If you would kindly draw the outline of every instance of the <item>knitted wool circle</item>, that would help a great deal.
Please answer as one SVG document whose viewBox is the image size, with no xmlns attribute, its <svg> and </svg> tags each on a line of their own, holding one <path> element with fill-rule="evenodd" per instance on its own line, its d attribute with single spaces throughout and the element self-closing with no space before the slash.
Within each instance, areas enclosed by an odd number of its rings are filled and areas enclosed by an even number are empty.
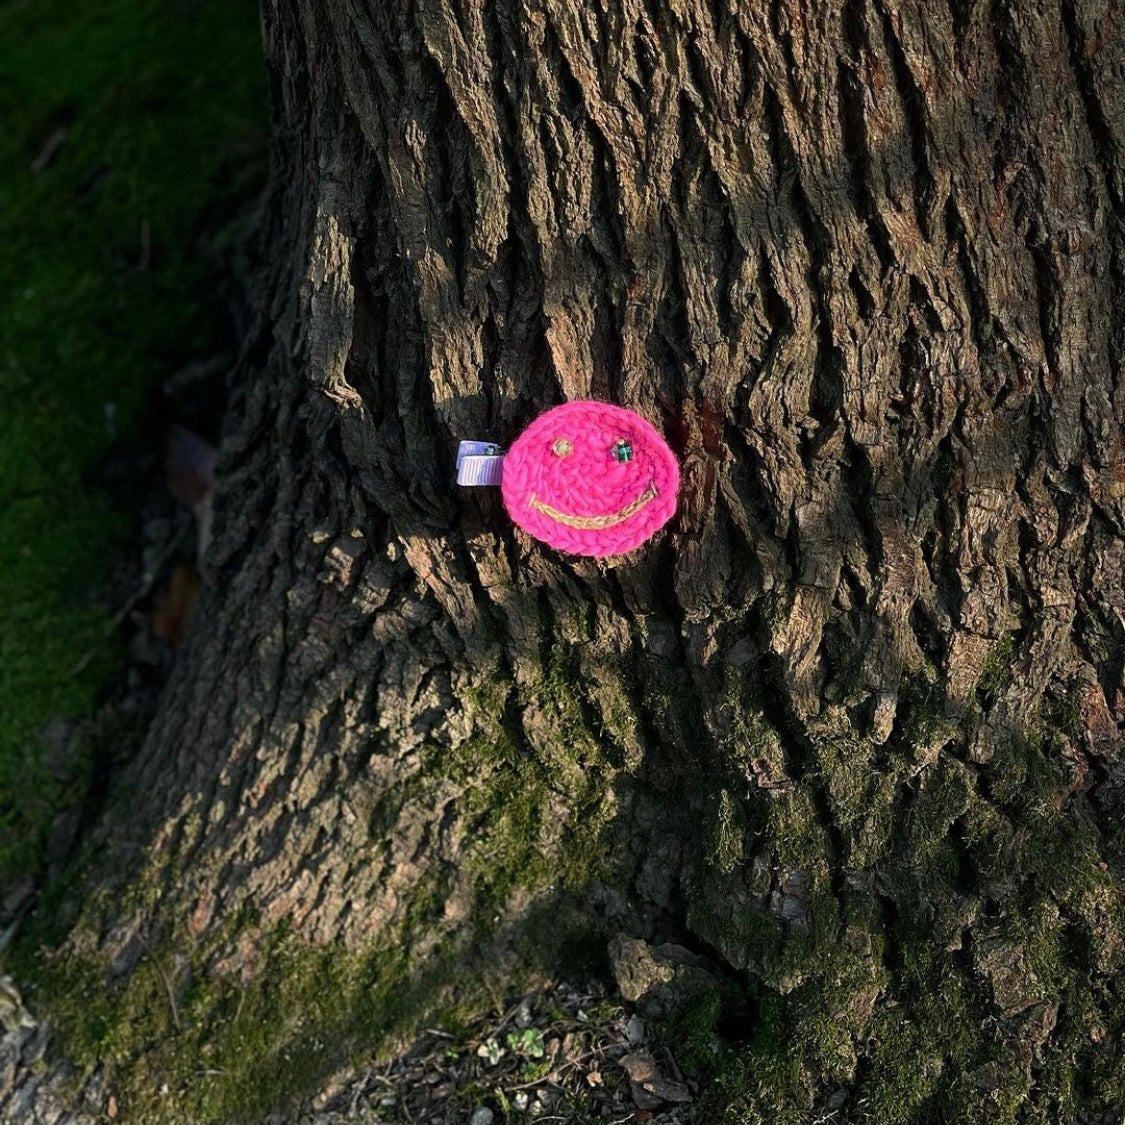
<svg viewBox="0 0 1125 1125">
<path fill-rule="evenodd" d="M 513 521 L 533 536 L 558 549 L 581 555 L 604 556 L 622 554 L 639 546 L 668 521 L 675 511 L 680 472 L 674 454 L 651 424 L 633 411 L 598 401 L 575 401 L 553 408 L 534 420 L 505 454 L 502 481 L 502 498 Z"/>
</svg>

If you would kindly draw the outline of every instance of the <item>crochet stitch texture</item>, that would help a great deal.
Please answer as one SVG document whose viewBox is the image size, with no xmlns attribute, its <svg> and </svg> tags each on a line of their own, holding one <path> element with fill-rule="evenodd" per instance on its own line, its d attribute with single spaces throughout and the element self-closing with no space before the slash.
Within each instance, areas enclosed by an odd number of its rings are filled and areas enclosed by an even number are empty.
<svg viewBox="0 0 1125 1125">
<path fill-rule="evenodd" d="M 502 498 L 513 521 L 532 535 L 558 549 L 581 555 L 606 556 L 627 553 L 647 540 L 674 515 L 679 482 L 677 459 L 651 423 L 632 411 L 604 402 L 576 401 L 553 408 L 533 421 L 506 453 L 502 479 Z"/>
</svg>

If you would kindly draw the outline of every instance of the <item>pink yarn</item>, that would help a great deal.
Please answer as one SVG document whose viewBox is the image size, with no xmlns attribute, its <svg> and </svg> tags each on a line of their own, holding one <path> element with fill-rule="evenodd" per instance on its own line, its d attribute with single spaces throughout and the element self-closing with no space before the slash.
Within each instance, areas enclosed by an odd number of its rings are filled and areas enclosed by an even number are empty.
<svg viewBox="0 0 1125 1125">
<path fill-rule="evenodd" d="M 622 554 L 638 547 L 670 519 L 675 510 L 680 473 L 675 456 L 650 422 L 630 410 L 597 401 L 575 401 L 553 408 L 534 420 L 505 454 L 502 479 L 502 498 L 513 521 L 532 535 L 555 548 L 581 555 L 602 556 Z"/>
</svg>

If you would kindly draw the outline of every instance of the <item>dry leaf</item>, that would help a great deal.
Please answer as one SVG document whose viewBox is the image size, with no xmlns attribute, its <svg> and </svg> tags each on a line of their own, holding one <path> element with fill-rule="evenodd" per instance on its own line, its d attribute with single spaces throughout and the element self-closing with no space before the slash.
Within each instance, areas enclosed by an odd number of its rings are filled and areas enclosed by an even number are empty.
<svg viewBox="0 0 1125 1125">
<path fill-rule="evenodd" d="M 173 571 L 170 587 L 167 593 L 156 600 L 151 619 L 151 626 L 153 634 L 176 648 L 182 643 L 192 614 L 200 586 L 200 576 L 193 566 L 179 563 Z"/>
<path fill-rule="evenodd" d="M 589 1086 L 594 1087 L 599 1087 L 603 1085 L 603 1078 L 601 1072 L 594 1070 L 587 1073 L 586 1080 Z"/>
</svg>

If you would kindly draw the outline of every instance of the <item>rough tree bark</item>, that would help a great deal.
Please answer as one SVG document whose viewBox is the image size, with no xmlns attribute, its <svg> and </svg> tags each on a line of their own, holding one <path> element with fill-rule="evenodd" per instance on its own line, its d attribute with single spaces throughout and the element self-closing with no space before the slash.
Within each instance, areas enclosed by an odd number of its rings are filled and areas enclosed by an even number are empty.
<svg viewBox="0 0 1125 1125">
<path fill-rule="evenodd" d="M 63 953 L 44 959 L 42 995 L 75 1059 L 112 1067 L 131 1119 L 257 1113 L 247 1075 L 266 1076 L 269 1097 L 309 1084 L 388 1025 L 396 1004 L 424 1011 L 463 966 L 516 972 L 576 949 L 609 950 L 624 986 L 641 992 L 650 946 L 671 941 L 706 958 L 718 990 L 695 995 L 688 1023 L 716 1023 L 723 1037 L 728 1111 L 740 1121 L 846 1119 L 886 1122 L 1118 1121 L 1125 1101 L 1125 787 L 1121 727 L 1125 717 L 1125 40 L 1120 12 L 1107 0 L 925 4 L 917 0 L 605 0 L 264 0 L 276 138 L 259 315 L 239 367 L 203 603 L 159 717 L 128 777 L 131 805 L 106 814 L 92 895 L 69 919 Z M 645 549 L 609 563 L 560 556 L 513 530 L 494 496 L 450 483 L 458 439 L 508 440 L 548 405 L 583 396 L 634 407 L 665 431 L 683 463 L 679 517 Z M 152 1082 L 187 1050 L 221 1058 L 227 1078 Z"/>
</svg>

